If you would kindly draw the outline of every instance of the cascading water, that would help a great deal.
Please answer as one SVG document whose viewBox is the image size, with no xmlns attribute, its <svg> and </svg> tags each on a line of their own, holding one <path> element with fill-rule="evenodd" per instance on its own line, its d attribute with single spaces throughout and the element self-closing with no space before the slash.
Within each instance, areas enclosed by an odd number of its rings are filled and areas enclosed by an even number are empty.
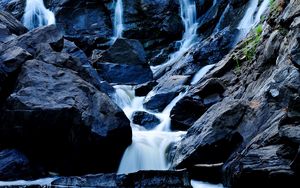
<svg viewBox="0 0 300 188">
<path fill-rule="evenodd" d="M 122 0 L 116 0 L 115 3 L 114 19 L 113 32 L 113 38 L 112 36 L 113 41 L 114 41 L 119 38 L 122 38 L 123 30 L 124 29 L 123 22 L 123 4 Z"/>
<path fill-rule="evenodd" d="M 244 39 L 251 30 L 254 27 L 258 24 L 260 20 L 263 13 L 265 12 L 269 5 L 270 1 L 268 0 L 262 0 L 264 1 L 259 4 L 259 0 L 250 0 L 248 9 L 247 10 L 244 16 L 240 22 L 237 28 L 240 32 L 236 39 L 236 43 L 240 42 L 243 38 Z"/>
<path fill-rule="evenodd" d="M 55 14 L 45 7 L 43 0 L 27 0 L 26 3 L 25 12 L 23 18 L 23 23 L 26 28 L 31 29 L 42 26 L 47 25 L 55 24 Z"/>
<path fill-rule="evenodd" d="M 133 132 L 132 143 L 126 150 L 121 161 L 119 168 L 118 173 L 122 174 L 126 173 L 135 172 L 139 170 L 167 170 L 169 166 L 165 156 L 167 148 L 170 144 L 179 140 L 186 132 L 171 132 L 170 129 L 170 117 L 169 119 L 170 112 L 173 107 L 184 95 L 184 93 L 182 93 L 173 100 L 165 109 L 162 113 L 152 113 L 143 108 L 143 101 L 145 97 L 135 97 L 133 88 L 129 86 L 115 86 L 116 92 L 115 102 L 122 108 L 129 119 L 132 119 L 132 115 L 134 111 L 144 111 L 148 113 L 152 114 L 159 118 L 161 122 L 157 127 L 151 130 L 146 130 L 142 127 L 138 125 L 131 123 L 132 128 Z"/>
<path fill-rule="evenodd" d="M 195 0 L 180 0 L 180 6 L 181 18 L 184 24 L 185 31 L 183 35 L 183 37 L 181 41 L 179 41 L 180 45 L 180 46 L 179 50 L 171 55 L 169 60 L 165 63 L 163 65 L 159 65 L 151 68 L 154 73 L 164 69 L 166 67 L 178 61 L 193 45 L 197 36 L 197 26 L 198 26 L 197 22 L 196 5 Z"/>
</svg>

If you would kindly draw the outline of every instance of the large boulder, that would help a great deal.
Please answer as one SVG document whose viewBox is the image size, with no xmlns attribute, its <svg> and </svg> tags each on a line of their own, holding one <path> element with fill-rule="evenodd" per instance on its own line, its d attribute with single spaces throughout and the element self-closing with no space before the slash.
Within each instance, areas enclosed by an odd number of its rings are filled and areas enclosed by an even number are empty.
<svg viewBox="0 0 300 188">
<path fill-rule="evenodd" d="M 165 108 L 180 92 L 184 90 L 184 85 L 187 85 L 188 79 L 189 81 L 189 76 L 186 76 L 177 75 L 169 77 L 165 82 L 163 82 L 159 83 L 148 95 L 145 99 L 143 104 L 146 109 L 156 112 L 162 112 Z"/>
<path fill-rule="evenodd" d="M 186 130 L 192 126 L 201 116 L 209 107 L 216 103 L 221 101 L 223 97 L 223 92 L 225 91 L 225 87 L 221 80 L 214 78 L 209 79 L 202 83 L 189 90 L 188 94 L 178 101 L 171 111 L 170 117 L 172 122 L 172 128 L 176 130 Z"/>
<path fill-rule="evenodd" d="M 89 55 L 93 49 L 98 47 L 98 44 L 103 44 L 109 41 L 112 36 L 112 25 L 111 14 L 113 14 L 109 8 L 112 1 L 103 1 L 91 0 L 87 1 L 83 0 L 76 1 L 68 0 L 63 1 L 51 0 L 47 0 L 46 5 L 55 13 L 56 19 L 56 24 L 64 30 L 66 38 L 67 38 L 74 42 Z"/>
<path fill-rule="evenodd" d="M 0 10 L 4 10 L 11 13 L 13 16 L 19 20 L 21 20 L 24 13 L 26 2 L 26 0 L 4 0 L 0 2 Z"/>
<path fill-rule="evenodd" d="M 125 149 L 131 142 L 131 129 L 129 121 L 122 110 L 115 104 L 111 100 L 108 96 L 102 93 L 71 70 L 54 66 L 41 61 L 33 60 L 26 62 L 23 66 L 19 75 L 16 87 L 13 93 L 9 96 L 5 105 L 0 114 L 0 142 L 3 146 L 20 148 L 29 157 L 42 164 L 49 170 L 66 174 L 77 174 L 97 172 L 115 171 L 118 167 L 121 158 Z"/>
<path fill-rule="evenodd" d="M 150 51 L 158 49 L 168 45 L 172 42 L 180 39 L 184 29 L 180 15 L 180 5 L 178 0 L 162 0 L 158 1 L 148 0 L 144 1 L 140 0 L 135 1 L 131 0 L 123 0 L 124 10 L 124 36 L 127 38 L 137 39 L 141 41 L 145 47 L 146 51 Z"/>
<path fill-rule="evenodd" d="M 141 84 L 146 82 L 152 80 L 153 75 L 149 65 L 147 64 L 146 59 L 145 53 L 143 47 L 139 41 L 130 39 L 117 39 L 110 49 L 102 53 L 101 57 L 100 57 L 95 65 L 100 76 L 110 83 L 125 84 Z"/>
<path fill-rule="evenodd" d="M 59 30 L 55 25 L 51 25 L 49 26 L 45 26 L 37 28 L 17 37 L 17 38 L 2 45 L 0 45 L 0 51 L 5 50 L 13 46 L 17 46 L 22 48 L 24 49 L 34 56 L 35 56 L 38 51 L 39 51 L 40 45 L 44 43 L 49 44 L 54 51 L 62 51 L 64 42 L 63 38 L 63 34 L 61 30 Z"/>
<path fill-rule="evenodd" d="M 2 103 L 10 93 L 14 84 L 15 80 L 17 76 L 17 73 L 20 68 L 25 61 L 30 59 L 33 57 L 27 51 L 19 47 L 15 46 L 12 47 L 0 52 L 0 103 Z"/>
<path fill-rule="evenodd" d="M 46 173 L 32 164 L 26 156 L 19 151 L 17 150 L 5 149 L 7 150 L 4 150 L 0 151 L 0 180 L 3 181 L 8 181 L 24 179 L 29 179 L 41 177 L 46 175 Z"/>
<path fill-rule="evenodd" d="M 235 100 L 229 100 L 220 104 L 216 104 L 209 109 L 202 117 L 195 122 L 193 126 L 188 131 L 188 132 L 179 145 L 174 155 L 174 159 L 172 161 L 172 166 L 178 168 L 190 167 L 196 164 L 213 164 L 223 162 L 230 156 L 231 152 L 237 148 L 243 139 L 237 130 L 240 123 L 244 115 L 246 107 L 243 101 Z"/>
<path fill-rule="evenodd" d="M 26 33 L 28 31 L 22 23 L 20 22 L 9 13 L 4 11 L 0 11 L 0 23 L 6 25 L 9 30 L 12 34 L 19 35 Z"/>
<path fill-rule="evenodd" d="M 75 186 L 84 187 L 110 187 L 114 188 L 121 187 L 125 188 L 140 187 L 170 187 L 191 188 L 190 182 L 187 171 L 140 171 L 138 172 L 125 175 L 108 174 L 104 174 L 90 175 L 79 177 L 63 177 L 56 180 L 52 182 L 52 187 L 56 188 L 65 187 L 71 187 Z"/>
</svg>

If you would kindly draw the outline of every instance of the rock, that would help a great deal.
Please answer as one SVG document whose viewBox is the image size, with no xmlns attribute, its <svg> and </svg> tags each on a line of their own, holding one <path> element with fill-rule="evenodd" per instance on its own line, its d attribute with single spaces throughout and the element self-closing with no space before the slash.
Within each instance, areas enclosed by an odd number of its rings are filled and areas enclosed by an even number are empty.
<svg viewBox="0 0 300 188">
<path fill-rule="evenodd" d="M 65 33 L 65 37 L 73 42 L 84 51 L 88 54 L 91 54 L 92 50 L 108 42 L 112 34 L 112 21 L 111 16 L 113 13 L 108 8 L 107 4 L 111 3 L 110 7 L 112 7 L 112 1 L 99 1 L 95 0 L 83 1 L 85 0 L 71 1 L 70 0 L 60 1 L 52 0 L 47 3 L 50 9 L 54 11 L 56 18 L 56 23 L 59 27 L 63 29 Z"/>
<path fill-rule="evenodd" d="M 152 80 L 153 76 L 151 70 L 148 66 L 138 65 L 119 64 L 109 63 L 97 63 L 95 66 L 100 77 L 101 77 L 108 82 L 111 83 L 122 85 L 135 85 L 144 83 L 149 81 Z"/>
<path fill-rule="evenodd" d="M 286 24 L 288 24 L 292 22 L 294 18 L 300 15 L 300 11 L 299 2 L 296 0 L 291 0 L 283 12 L 282 15 L 281 21 Z"/>
<path fill-rule="evenodd" d="M 295 41 L 294 41 L 292 46 L 291 49 L 291 61 L 293 65 L 299 69 L 300 69 L 300 36 L 298 37 L 297 37 Z"/>
<path fill-rule="evenodd" d="M 289 125 L 285 125 L 281 127 L 280 126 L 279 133 L 280 137 L 289 141 L 293 141 L 292 142 L 300 144 L 300 126 Z"/>
<path fill-rule="evenodd" d="M 145 108 L 155 112 L 162 112 L 169 103 L 184 89 L 184 85 L 186 85 L 188 80 L 189 80 L 189 76 L 186 76 L 176 75 L 170 77 L 164 82 L 159 83 L 148 95 L 145 99 L 143 104 Z"/>
<path fill-rule="evenodd" d="M 6 26 L 0 23 L 0 44 L 5 43 L 9 41 L 14 39 L 15 37 L 15 36 L 11 34 L 11 33 Z"/>
<path fill-rule="evenodd" d="M 176 104 L 171 111 L 170 117 L 172 122 L 172 129 L 177 130 L 186 130 L 192 126 L 196 120 L 200 118 L 200 117 L 209 107 L 218 102 L 221 101 L 223 92 L 225 91 L 225 87 L 222 82 L 218 79 L 212 78 L 214 79 L 209 79 L 193 88 L 189 91 L 187 95 L 180 100 Z"/>
<path fill-rule="evenodd" d="M 262 147 L 255 149 L 251 149 L 245 153 L 238 159 L 238 165 L 233 167 L 237 170 L 230 174 L 231 177 L 230 186 L 234 188 L 237 187 L 251 187 L 259 185 L 265 187 L 288 186 L 292 186 L 296 182 L 295 175 L 290 167 L 290 161 L 282 158 L 275 153 L 280 149 L 281 145 L 272 145 L 268 146 Z M 255 179 L 257 181 L 252 181 Z"/>
<path fill-rule="evenodd" d="M 188 169 L 190 175 L 192 179 L 194 179 L 207 182 L 218 184 L 218 183 L 222 182 L 222 169 L 223 163 L 218 163 L 216 164 L 197 164 L 189 168 Z"/>
<path fill-rule="evenodd" d="M 110 83 L 133 85 L 140 84 L 147 82 L 153 79 L 152 72 L 149 66 L 146 62 L 145 52 L 142 45 L 137 40 L 125 39 L 117 39 L 111 48 L 104 52 L 103 52 L 101 57 L 95 65 L 97 69 L 100 76 Z"/>
<path fill-rule="evenodd" d="M 100 61 L 104 62 L 108 62 L 118 64 L 141 65 L 147 65 L 146 61 L 146 57 L 144 49 L 142 45 L 138 40 L 128 39 L 117 39 L 113 45 L 107 51 L 103 52 Z"/>
<path fill-rule="evenodd" d="M 190 167 L 196 164 L 213 164 L 223 162 L 225 162 L 230 155 L 239 145 L 243 139 L 237 131 L 239 125 L 244 115 L 246 107 L 243 101 L 235 100 L 228 100 L 220 104 L 216 104 L 209 109 L 206 113 L 201 116 L 188 131 L 188 132 L 181 142 L 172 161 L 172 166 L 177 168 L 181 168 Z"/>
<path fill-rule="evenodd" d="M 21 148 L 27 156 L 45 166 L 47 170 L 70 175 L 98 172 L 111 172 L 117 169 L 121 158 L 125 149 L 131 142 L 131 136 L 132 136 L 130 124 L 123 111 L 104 94 L 78 76 L 72 71 L 64 68 L 60 68 L 50 64 L 35 60 L 31 60 L 26 62 L 23 66 L 18 78 L 18 82 L 14 91 L 8 98 L 6 103 L 0 114 L 0 143 L 4 146 L 12 146 Z"/>
<path fill-rule="evenodd" d="M 80 177 L 61 177 L 55 180 L 51 183 L 51 187 L 55 188 L 70 187 L 106 187 L 117 188 L 117 184 L 116 180 L 118 176 L 119 175 L 113 174 L 97 174 L 93 175 L 88 175 Z"/>
<path fill-rule="evenodd" d="M 149 82 L 135 86 L 135 96 L 142 97 L 140 96 L 145 96 L 156 86 L 157 86 L 158 83 L 155 81 L 151 81 Z"/>
<path fill-rule="evenodd" d="M 58 30 L 58 28 L 54 25 L 49 25 L 51 26 L 46 26 L 40 27 L 30 31 L 25 34 L 19 36 L 14 40 L 10 41 L 4 45 L 0 46 L 0 51 L 5 50 L 13 46 L 17 46 L 22 48 L 27 51 L 35 57 L 36 53 L 39 49 L 40 45 L 44 43 L 49 44 L 54 51 L 61 51 L 63 48 L 63 43 L 64 41 L 62 32 Z"/>
<path fill-rule="evenodd" d="M 194 61 L 199 62 L 203 65 L 210 64 L 214 64 L 221 60 L 233 47 L 234 43 L 233 37 L 234 39 L 237 32 L 237 31 L 230 28 L 231 27 L 227 27 L 222 30 L 216 33 L 209 37 L 205 40 L 199 43 L 192 49 L 193 53 L 193 57 Z"/>
<path fill-rule="evenodd" d="M 201 99 L 193 98 L 194 97 L 185 96 L 180 100 L 178 101 L 171 111 L 170 115 L 171 121 L 171 126 L 172 130 L 188 130 L 196 121 L 206 110 L 206 108 L 203 103 Z"/>
<path fill-rule="evenodd" d="M 54 188 L 79 186 L 80 187 L 110 187 L 114 188 L 121 187 L 125 188 L 138 187 L 170 187 L 191 188 L 190 181 L 188 175 L 186 171 L 141 171 L 125 175 L 107 174 L 88 175 L 81 177 L 63 177 L 56 180 L 52 182 L 52 187 Z"/>
<path fill-rule="evenodd" d="M 160 119 L 158 119 L 155 115 L 147 113 L 148 112 L 139 111 L 132 113 L 132 122 L 138 125 L 142 126 L 148 130 L 150 130 L 154 128 L 158 125 L 160 124 Z"/>
<path fill-rule="evenodd" d="M 264 52 L 264 57 L 266 62 L 271 62 L 275 63 L 277 58 L 279 49 L 283 38 L 278 30 L 277 30 L 272 33 L 267 42 L 263 54 Z"/>
<path fill-rule="evenodd" d="M 0 23 L 6 26 L 11 33 L 16 35 L 20 35 L 26 33 L 28 31 L 22 23 L 20 22 L 9 13 L 5 11 L 1 11 L 0 9 Z"/>
<path fill-rule="evenodd" d="M 38 54 L 37 59 L 48 63 L 53 64 L 56 66 L 70 69 L 77 72 L 78 75 L 83 79 L 89 83 L 95 86 L 100 91 L 105 93 L 111 97 L 114 92 L 114 90 L 112 86 L 111 86 L 101 78 L 99 76 L 97 72 L 92 66 L 87 58 L 84 58 L 83 54 L 80 55 L 75 53 L 77 52 L 76 51 L 70 51 L 72 55 L 71 55 L 67 53 L 55 52 L 56 51 L 51 52 L 51 50 L 50 46 L 47 47 L 48 43 L 45 48 L 47 48 L 50 50 L 44 49 L 40 50 Z M 81 52 L 77 51 L 79 53 Z"/>
<path fill-rule="evenodd" d="M 9 0 L 11 1 L 5 0 L 0 2 L 0 10 L 4 10 L 11 13 L 13 16 L 19 20 L 21 20 L 22 17 L 24 13 L 26 1 L 24 0 Z"/>
<path fill-rule="evenodd" d="M 25 61 L 30 59 L 33 57 L 27 51 L 19 47 L 15 46 L 10 48 L 6 50 L 0 52 L 0 103 L 2 103 L 10 93 L 10 91 L 11 91 L 17 76 L 17 72 Z"/>
<path fill-rule="evenodd" d="M 138 40 L 142 42 L 147 52 L 151 53 L 151 51 L 157 49 L 161 49 L 167 46 L 174 41 L 180 40 L 184 29 L 180 16 L 180 5 L 178 0 L 172 0 L 150 1 L 152 0 L 139 1 L 123 0 L 124 10 L 124 37 Z"/>
<path fill-rule="evenodd" d="M 37 178 L 47 175 L 35 166 L 32 164 L 30 162 L 26 156 L 17 150 L 9 149 L 5 149 L 7 150 L 1 150 L 0 153 L 0 180 L 3 181 L 10 181 L 24 179 L 28 179 Z"/>
</svg>

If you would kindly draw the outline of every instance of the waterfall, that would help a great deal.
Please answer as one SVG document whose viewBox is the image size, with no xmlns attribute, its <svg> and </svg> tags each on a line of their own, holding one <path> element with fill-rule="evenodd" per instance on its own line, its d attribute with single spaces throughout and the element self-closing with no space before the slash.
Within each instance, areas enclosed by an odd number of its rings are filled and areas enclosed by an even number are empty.
<svg viewBox="0 0 300 188">
<path fill-rule="evenodd" d="M 118 38 L 122 38 L 123 28 L 124 30 L 123 21 L 123 4 L 122 0 L 116 0 L 115 5 L 114 18 L 113 33 L 113 37 L 112 37 L 114 41 Z"/>
<path fill-rule="evenodd" d="M 47 25 L 55 24 L 55 14 L 45 7 L 43 0 L 26 0 L 26 4 L 25 11 L 23 18 L 23 23 L 26 28 L 31 29 L 42 26 Z"/>
<path fill-rule="evenodd" d="M 150 114 L 152 114 L 159 118 L 161 122 L 157 127 L 151 130 L 146 130 L 142 127 L 131 122 L 133 132 L 132 143 L 126 150 L 121 161 L 119 168 L 118 173 L 122 174 L 126 173 L 135 172 L 141 170 L 167 170 L 169 167 L 168 161 L 166 159 L 166 152 L 171 143 L 181 140 L 180 139 L 186 133 L 182 131 L 178 132 L 171 132 L 170 129 L 171 120 L 170 119 L 170 114 L 171 110 L 174 106 L 186 93 L 179 94 L 165 109 L 162 113 L 152 113 L 143 108 L 143 101 L 145 97 L 135 97 L 133 88 L 130 86 L 115 86 L 116 91 L 116 95 L 114 98 L 115 102 L 122 108 L 129 120 L 131 120 L 133 112 L 138 111 L 144 111 Z"/>
<path fill-rule="evenodd" d="M 244 39 L 251 30 L 252 29 L 259 23 L 262 15 L 265 12 L 269 5 L 269 0 L 263 0 L 259 6 L 259 0 L 250 0 L 248 8 L 244 16 L 240 22 L 237 28 L 240 32 L 236 39 L 236 43 L 240 42 L 243 38 Z"/>
<path fill-rule="evenodd" d="M 179 41 L 180 45 L 180 47 L 178 51 L 172 54 L 167 62 L 162 65 L 159 65 L 151 68 L 154 73 L 167 67 L 178 61 L 193 45 L 197 37 L 197 26 L 198 28 L 197 19 L 196 4 L 194 0 L 180 0 L 180 12 L 181 18 L 184 24 L 185 31 L 184 33 L 181 41 Z"/>
</svg>

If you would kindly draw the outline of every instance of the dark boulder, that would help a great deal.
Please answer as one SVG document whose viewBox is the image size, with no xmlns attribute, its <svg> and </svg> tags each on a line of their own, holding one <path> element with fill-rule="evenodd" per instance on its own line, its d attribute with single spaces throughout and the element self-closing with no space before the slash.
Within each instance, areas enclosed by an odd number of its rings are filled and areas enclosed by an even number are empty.
<svg viewBox="0 0 300 188">
<path fill-rule="evenodd" d="M 15 39 L 5 44 L 0 46 L 0 50 L 5 50 L 13 46 L 17 46 L 22 48 L 24 49 L 34 56 L 35 56 L 39 49 L 41 44 L 45 43 L 50 45 L 53 51 L 62 51 L 64 42 L 63 38 L 63 34 L 55 25 L 51 25 L 49 26 L 45 26 L 34 29 L 24 34 L 19 36 Z"/>
<path fill-rule="evenodd" d="M 4 10 L 11 13 L 13 16 L 19 20 L 21 20 L 23 15 L 24 15 L 25 6 L 26 4 L 26 0 L 4 0 L 0 2 L 0 10 Z"/>
<path fill-rule="evenodd" d="M 149 81 L 152 80 L 153 76 L 151 71 L 149 67 L 141 65 L 132 65 L 124 64 L 106 63 L 102 62 L 104 63 L 97 63 L 95 66 L 98 73 L 100 77 L 101 77 L 105 80 L 110 83 L 128 85 L 135 85 L 144 83 Z"/>
<path fill-rule="evenodd" d="M 170 77 L 166 80 L 165 81 L 158 84 L 148 95 L 145 99 L 144 102 L 144 106 L 145 108 L 155 112 L 162 112 L 165 108 L 180 92 L 184 90 L 184 85 L 186 85 L 190 77 L 188 76 L 175 75 Z"/>
<path fill-rule="evenodd" d="M 300 36 L 298 36 L 294 41 L 291 48 L 291 61 L 295 67 L 298 67 L 296 68 L 300 69 Z"/>
<path fill-rule="evenodd" d="M 100 91 L 105 93 L 111 97 L 114 92 L 114 90 L 112 86 L 111 86 L 101 78 L 99 76 L 97 72 L 92 66 L 88 59 L 82 54 L 80 52 L 78 49 L 74 48 L 65 51 L 71 52 L 69 53 L 51 51 L 51 47 L 47 44 L 44 44 L 44 46 L 40 48 L 37 56 L 36 59 L 52 64 L 53 64 L 58 67 L 66 68 L 70 69 L 74 71 L 84 80 L 96 87 Z"/>
<path fill-rule="evenodd" d="M 112 12 L 108 9 L 108 4 L 113 1 L 99 1 L 95 0 L 83 1 L 81 0 L 77 1 L 67 0 L 63 1 L 49 0 L 47 4 L 48 4 L 55 14 L 56 18 L 56 24 L 64 30 L 66 38 L 74 42 L 84 51 L 88 54 L 91 54 L 92 50 L 99 47 L 104 44 L 108 42 L 112 36 L 112 25 L 111 16 Z"/>
<path fill-rule="evenodd" d="M 119 162 L 125 149 L 131 142 L 131 136 L 132 136 L 130 124 L 123 111 L 104 94 L 78 76 L 71 70 L 54 66 L 54 65 L 35 60 L 31 60 L 26 62 L 23 66 L 18 78 L 17 84 L 15 90 L 8 98 L 4 108 L 0 114 L 0 143 L 5 146 L 21 148 L 28 157 L 42 164 L 49 170 L 65 174 L 81 174 L 85 173 L 114 171 L 118 168 Z"/>
<path fill-rule="evenodd" d="M 139 96 L 138 97 L 142 96 L 146 96 L 158 83 L 155 81 L 151 81 L 149 82 L 135 86 L 135 96 Z"/>
<path fill-rule="evenodd" d="M 234 100 L 229 100 L 220 104 L 216 104 L 209 109 L 200 119 L 195 122 L 193 126 L 189 129 L 187 135 L 184 137 L 176 151 L 176 153 L 172 162 L 172 166 L 178 168 L 190 167 L 196 164 L 213 164 L 223 162 L 230 156 L 231 152 L 237 148 L 244 138 L 240 135 L 237 131 L 239 125 L 244 115 L 246 108 L 244 101 Z"/>
<path fill-rule="evenodd" d="M 232 176 L 230 177 L 226 176 L 226 178 L 231 179 L 230 183 L 230 187 L 252 187 L 257 185 L 265 187 L 286 187 L 284 186 L 293 187 L 296 182 L 295 175 L 290 166 L 291 161 L 287 159 L 283 158 L 277 154 L 279 150 L 282 145 L 271 145 L 268 146 L 246 150 L 240 156 L 231 168 L 235 168 L 235 171 L 227 175 Z"/>
<path fill-rule="evenodd" d="M 25 27 L 25 26 L 9 13 L 4 11 L 0 11 L 0 23 L 6 26 L 11 33 L 16 35 L 20 35 L 26 33 L 28 31 Z"/>
<path fill-rule="evenodd" d="M 75 186 L 82 187 L 110 187 L 115 188 L 120 187 L 124 188 L 143 187 L 150 187 L 183 188 L 191 188 L 190 182 L 187 171 L 140 171 L 138 172 L 125 175 L 107 174 L 103 174 L 91 175 L 80 177 L 63 177 L 56 180 L 52 182 L 52 187 L 56 188 L 65 187 L 71 187 Z"/>
<path fill-rule="evenodd" d="M 0 52 L 0 103 L 2 103 L 10 93 L 17 77 L 17 74 L 23 63 L 27 60 L 31 59 L 33 57 L 27 51 L 19 47 L 15 46 Z"/>
<path fill-rule="evenodd" d="M 146 82 L 152 80 L 152 72 L 149 66 L 146 61 L 145 53 L 143 47 L 139 41 L 130 39 L 117 39 L 110 49 L 102 53 L 100 58 L 95 65 L 98 71 L 99 75 L 107 81 L 111 83 L 124 84 L 141 84 Z"/>
<path fill-rule="evenodd" d="M 170 116 L 172 124 L 171 125 L 172 130 L 188 130 L 199 118 L 206 110 L 207 109 L 204 105 L 201 99 L 195 97 L 195 98 L 187 96 L 185 96 L 180 100 L 178 101 L 171 111 Z"/>
<path fill-rule="evenodd" d="M 147 113 L 148 112 L 139 111 L 132 113 L 132 122 L 145 128 L 148 130 L 150 130 L 154 128 L 158 125 L 160 124 L 160 119 L 158 119 L 155 115 Z"/>
<path fill-rule="evenodd" d="M 146 60 L 146 55 L 144 49 L 142 45 L 138 40 L 128 39 L 117 39 L 114 43 L 109 49 L 102 53 L 102 57 L 98 60 L 100 61 L 113 63 L 118 64 L 140 65 L 147 65 Z"/>
<path fill-rule="evenodd" d="M 193 48 L 193 57 L 194 61 L 199 62 L 203 65 L 210 64 L 214 64 L 221 60 L 233 47 L 234 43 L 234 39 L 237 32 L 236 30 L 235 30 L 230 27 L 227 27 L 222 30 L 212 35 L 206 39 L 202 41 L 197 45 Z"/>
<path fill-rule="evenodd" d="M 5 43 L 15 38 L 14 34 L 13 36 L 12 34 L 7 27 L 7 26 L 4 25 L 0 23 L 0 44 Z"/>
<path fill-rule="evenodd" d="M 7 149 L 5 150 L 0 151 L 0 180 L 3 181 L 10 181 L 14 180 L 27 179 L 38 178 L 46 175 L 46 173 L 32 164 L 27 157 L 17 150 Z"/>
<path fill-rule="evenodd" d="M 184 29 L 180 16 L 180 5 L 178 0 L 167 0 L 155 1 L 151 0 L 141 1 L 123 0 L 124 10 L 124 37 L 129 38 L 136 39 L 142 42 L 146 50 L 150 52 L 154 49 L 160 49 L 167 46 L 174 41 L 180 39 Z"/>
<path fill-rule="evenodd" d="M 207 80 L 191 89 L 186 96 L 179 100 L 173 108 L 171 112 L 170 116 L 172 123 L 172 129 L 179 130 L 186 130 L 192 126 L 196 120 L 200 118 L 201 116 L 209 107 L 218 102 L 221 101 L 223 92 L 225 91 L 225 87 L 221 80 L 214 78 Z"/>
</svg>

